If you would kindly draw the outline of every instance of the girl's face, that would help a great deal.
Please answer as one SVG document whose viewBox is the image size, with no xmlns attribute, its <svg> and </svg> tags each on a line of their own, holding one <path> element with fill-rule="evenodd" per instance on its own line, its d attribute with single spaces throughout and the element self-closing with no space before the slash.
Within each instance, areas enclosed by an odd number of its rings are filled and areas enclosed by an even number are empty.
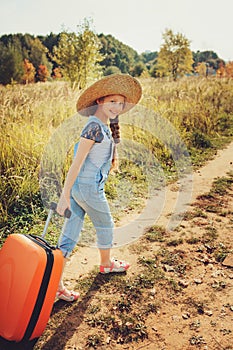
<svg viewBox="0 0 233 350">
<path fill-rule="evenodd" d="M 125 97 L 121 95 L 111 95 L 98 99 L 97 102 L 98 104 L 101 109 L 102 112 L 105 116 L 106 117 L 110 119 L 113 119 L 121 113 L 124 107 L 125 101 Z"/>
</svg>

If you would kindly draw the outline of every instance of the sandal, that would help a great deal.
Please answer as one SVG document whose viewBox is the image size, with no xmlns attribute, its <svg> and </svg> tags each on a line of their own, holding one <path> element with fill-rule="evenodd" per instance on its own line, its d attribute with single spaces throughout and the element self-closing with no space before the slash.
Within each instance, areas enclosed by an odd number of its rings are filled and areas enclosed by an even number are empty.
<svg viewBox="0 0 233 350">
<path fill-rule="evenodd" d="M 100 265 L 100 273 L 104 274 L 113 273 L 119 273 L 124 272 L 131 266 L 127 262 L 115 259 L 112 259 L 111 262 L 111 266 L 109 267 L 107 267 Z"/>
<path fill-rule="evenodd" d="M 69 291 L 67 288 L 63 288 L 65 289 L 59 290 L 57 291 L 56 296 L 58 299 L 63 300 L 68 302 L 72 302 L 77 300 L 80 296 L 80 294 L 79 293 L 72 290 L 73 291 Z"/>
</svg>

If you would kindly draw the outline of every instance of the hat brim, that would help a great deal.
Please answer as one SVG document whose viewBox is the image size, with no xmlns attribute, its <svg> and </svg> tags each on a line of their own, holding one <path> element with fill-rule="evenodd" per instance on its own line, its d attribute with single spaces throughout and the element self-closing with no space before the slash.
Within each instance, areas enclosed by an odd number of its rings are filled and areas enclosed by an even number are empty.
<svg viewBox="0 0 233 350">
<path fill-rule="evenodd" d="M 102 97 L 112 95 L 121 95 L 125 97 L 125 104 L 121 114 L 125 113 L 131 109 L 135 105 L 139 102 L 142 94 L 142 89 L 140 83 L 133 77 L 127 74 L 112 74 L 96 82 L 86 89 L 80 96 L 77 102 L 77 110 L 80 114 L 84 116 L 88 116 L 93 115 L 97 107 L 96 100 Z"/>
</svg>

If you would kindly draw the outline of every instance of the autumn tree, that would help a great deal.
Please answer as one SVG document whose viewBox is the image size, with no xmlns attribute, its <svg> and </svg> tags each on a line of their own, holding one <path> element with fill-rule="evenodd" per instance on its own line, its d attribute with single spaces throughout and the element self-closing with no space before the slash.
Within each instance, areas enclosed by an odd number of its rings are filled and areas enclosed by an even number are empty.
<svg viewBox="0 0 233 350">
<path fill-rule="evenodd" d="M 53 73 L 52 77 L 55 79 L 61 79 L 62 77 L 61 71 L 59 67 L 57 67 L 53 69 Z"/>
<path fill-rule="evenodd" d="M 220 64 L 216 72 L 216 76 L 221 78 L 222 77 L 226 76 L 225 75 L 225 65 L 224 64 Z"/>
<path fill-rule="evenodd" d="M 229 62 L 225 64 L 220 64 L 218 69 L 216 73 L 218 78 L 219 76 L 220 78 L 224 77 L 229 78 L 233 78 L 233 61 Z"/>
<path fill-rule="evenodd" d="M 226 72 L 226 76 L 229 78 L 233 78 L 233 61 L 231 61 L 227 63 L 225 67 Z"/>
<path fill-rule="evenodd" d="M 25 59 L 23 63 L 24 73 L 23 77 L 22 78 L 23 83 L 27 84 L 29 83 L 33 83 L 35 80 L 36 69 L 35 68 L 31 62 L 29 60 Z"/>
<path fill-rule="evenodd" d="M 63 77 L 69 81 L 74 89 L 76 86 L 80 89 L 84 88 L 88 82 L 88 80 L 98 77 L 101 70 L 99 63 L 103 58 L 99 52 L 100 46 L 100 42 L 96 34 L 91 30 L 89 21 L 85 20 L 83 24 L 80 26 L 77 34 L 73 32 L 71 33 L 65 32 L 61 33 L 58 45 L 54 47 L 53 54 L 54 52 L 53 59 L 60 67 Z"/>
<path fill-rule="evenodd" d="M 171 76 L 175 80 L 180 76 L 187 74 L 192 72 L 192 66 L 193 62 L 192 53 L 189 47 L 190 46 L 190 42 L 184 35 L 180 33 L 174 34 L 172 30 L 166 30 L 163 35 L 164 43 L 161 48 L 158 54 L 157 67 L 157 74 L 160 76 Z"/>
<path fill-rule="evenodd" d="M 50 74 L 46 66 L 44 65 L 39 65 L 37 72 L 37 76 L 38 80 L 42 82 L 46 82 L 48 78 L 50 75 Z"/>
</svg>

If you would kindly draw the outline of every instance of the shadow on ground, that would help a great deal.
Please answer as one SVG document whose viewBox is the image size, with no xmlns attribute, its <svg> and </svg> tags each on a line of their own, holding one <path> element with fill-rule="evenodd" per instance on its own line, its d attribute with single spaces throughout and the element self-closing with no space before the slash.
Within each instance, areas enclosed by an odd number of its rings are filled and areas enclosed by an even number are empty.
<svg viewBox="0 0 233 350">
<path fill-rule="evenodd" d="M 72 303 L 67 303 L 60 300 L 54 303 L 54 306 L 51 314 L 51 318 L 55 317 L 59 313 L 64 309 L 66 309 L 66 316 L 56 329 L 53 335 L 46 341 L 38 347 L 36 342 L 41 342 L 40 338 L 32 341 L 24 341 L 17 343 L 8 341 L 0 337 L 0 350 L 31 350 L 35 348 L 42 350 L 49 350 L 54 349 L 59 350 L 63 350 L 65 346 L 68 341 L 73 335 L 77 330 L 77 329 L 83 321 L 86 311 L 91 302 L 92 299 L 99 290 L 105 283 L 109 282 L 113 275 L 104 275 L 98 274 L 93 280 L 91 285 L 86 294 L 82 297 L 81 301 L 76 302 Z M 42 339 L 43 341 L 43 334 Z"/>
</svg>

